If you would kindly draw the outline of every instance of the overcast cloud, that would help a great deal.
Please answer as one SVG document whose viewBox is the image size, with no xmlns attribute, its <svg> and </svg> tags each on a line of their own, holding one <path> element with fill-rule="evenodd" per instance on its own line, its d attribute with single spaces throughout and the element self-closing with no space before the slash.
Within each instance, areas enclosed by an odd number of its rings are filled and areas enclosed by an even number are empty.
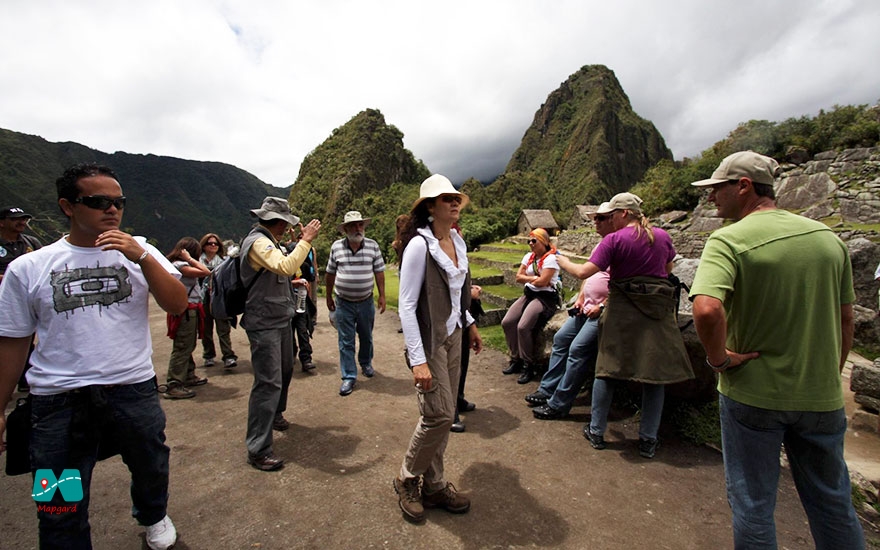
<svg viewBox="0 0 880 550">
<path fill-rule="evenodd" d="M 405 134 L 404 145 L 433 172 L 445 173 L 458 184 L 471 175 L 486 180 L 502 171 L 546 96 L 583 65 L 604 64 L 615 72 L 637 113 L 655 123 L 677 159 L 697 154 L 722 138 L 739 123 L 752 119 L 782 120 L 792 116 L 813 115 L 836 104 L 873 104 L 880 100 L 880 2 L 873 0 L 777 0 L 557 1 L 524 0 L 417 2 L 412 1 L 150 0 L 4 0 L 0 6 L 0 127 L 57 141 L 74 141 L 106 152 L 148 153 L 237 165 L 273 185 L 288 186 L 296 179 L 302 159 L 340 126 L 365 108 L 375 108 Z"/>
</svg>

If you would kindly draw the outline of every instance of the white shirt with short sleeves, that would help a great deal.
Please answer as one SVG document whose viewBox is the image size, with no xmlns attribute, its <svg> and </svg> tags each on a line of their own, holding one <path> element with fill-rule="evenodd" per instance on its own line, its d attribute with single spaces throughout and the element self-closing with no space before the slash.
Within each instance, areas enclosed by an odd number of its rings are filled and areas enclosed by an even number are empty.
<svg viewBox="0 0 880 550">
<path fill-rule="evenodd" d="M 50 395 L 90 385 L 134 384 L 151 379 L 155 374 L 151 360 L 152 348 L 148 321 L 149 287 L 140 266 L 130 261 L 119 251 L 78 247 L 70 244 L 65 238 L 20 258 L 11 264 L 0 286 L 0 336 L 17 338 L 27 337 L 36 332 L 38 341 L 30 360 L 31 366 L 26 377 L 34 395 Z M 170 273 L 179 278 L 180 274 L 162 254 L 142 237 L 135 237 L 141 246 Z"/>
<path fill-rule="evenodd" d="M 555 290 L 555 286 L 559 279 L 559 266 L 556 254 L 550 253 L 544 260 L 541 269 L 552 269 L 556 271 L 546 287 L 539 287 L 530 282 L 524 285 L 535 291 L 539 291 L 551 292 Z M 520 264 L 526 266 L 525 275 L 530 276 L 539 276 L 540 274 L 535 272 L 534 263 L 529 261 L 533 253 L 530 252 L 525 254 Z M 536 261 L 541 259 L 536 257 Z"/>
</svg>

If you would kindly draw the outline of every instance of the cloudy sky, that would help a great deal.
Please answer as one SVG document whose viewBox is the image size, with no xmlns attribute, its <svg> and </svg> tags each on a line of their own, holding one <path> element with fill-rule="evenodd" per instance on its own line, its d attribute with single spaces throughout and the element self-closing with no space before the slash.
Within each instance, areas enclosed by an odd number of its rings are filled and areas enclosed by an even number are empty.
<svg viewBox="0 0 880 550">
<path fill-rule="evenodd" d="M 669 0 L 665 1 L 521 0 L 418 1 L 150 0 L 1 0 L 0 15 L 0 127 L 57 141 L 73 141 L 107 152 L 146 153 L 233 164 L 278 187 L 293 184 L 303 157 L 362 109 L 375 108 L 405 134 L 404 145 L 432 171 L 446 174 L 457 183 L 473 175 L 485 181 L 502 171 L 546 96 L 583 65 L 604 64 L 615 72 L 637 113 L 655 123 L 677 159 L 696 155 L 748 119 L 782 120 L 792 116 L 813 115 L 836 104 L 875 104 L 880 98 L 880 3 L 876 0 Z"/>
</svg>

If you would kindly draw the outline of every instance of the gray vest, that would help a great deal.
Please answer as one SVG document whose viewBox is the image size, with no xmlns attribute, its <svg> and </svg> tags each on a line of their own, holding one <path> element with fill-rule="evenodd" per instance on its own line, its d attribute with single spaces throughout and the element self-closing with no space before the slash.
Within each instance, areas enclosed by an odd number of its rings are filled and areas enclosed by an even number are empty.
<svg viewBox="0 0 880 550">
<path fill-rule="evenodd" d="M 250 264 L 248 257 L 249 252 L 256 240 L 261 237 L 267 237 L 278 246 L 275 240 L 268 231 L 257 224 L 245 238 L 242 244 L 240 253 L 242 282 L 247 286 L 255 277 L 259 277 L 249 291 L 244 313 L 241 320 L 241 326 L 247 330 L 262 330 L 282 328 L 290 322 L 295 313 L 295 303 L 289 277 L 285 275 L 279 275 L 266 270 L 259 274 Z"/>
</svg>

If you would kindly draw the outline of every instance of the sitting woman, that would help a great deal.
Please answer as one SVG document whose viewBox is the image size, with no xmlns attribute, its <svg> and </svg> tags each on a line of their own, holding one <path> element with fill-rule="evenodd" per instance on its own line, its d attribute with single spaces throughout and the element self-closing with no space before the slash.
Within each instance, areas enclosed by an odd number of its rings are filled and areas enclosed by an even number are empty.
<svg viewBox="0 0 880 550">
<path fill-rule="evenodd" d="M 502 326 L 508 346 L 510 357 L 509 364 L 502 372 L 506 374 L 522 373 L 517 381 L 520 385 L 527 383 L 537 376 L 540 370 L 538 365 L 540 350 L 535 349 L 537 331 L 542 329 L 558 308 L 558 295 L 556 290 L 559 268 L 556 256 L 556 249 L 551 244 L 550 237 L 546 230 L 539 228 L 529 233 L 529 244 L 531 251 L 524 256 L 516 277 L 516 282 L 525 285 L 524 294 L 509 308 L 502 321 Z"/>
</svg>

